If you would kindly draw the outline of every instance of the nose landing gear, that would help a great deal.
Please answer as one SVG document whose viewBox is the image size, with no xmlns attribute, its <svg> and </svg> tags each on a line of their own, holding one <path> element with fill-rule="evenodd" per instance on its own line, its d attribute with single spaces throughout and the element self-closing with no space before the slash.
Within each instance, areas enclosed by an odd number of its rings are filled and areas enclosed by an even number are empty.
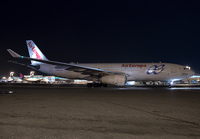
<svg viewBox="0 0 200 139">
<path fill-rule="evenodd" d="M 87 87 L 107 87 L 107 84 L 97 83 L 89 83 L 88 82 Z"/>
</svg>

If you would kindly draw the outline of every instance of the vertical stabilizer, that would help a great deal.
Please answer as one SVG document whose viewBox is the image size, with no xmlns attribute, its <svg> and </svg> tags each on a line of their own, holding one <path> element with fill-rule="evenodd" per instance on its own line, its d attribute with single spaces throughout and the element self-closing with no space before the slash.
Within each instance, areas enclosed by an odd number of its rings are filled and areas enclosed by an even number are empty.
<svg viewBox="0 0 200 139">
<path fill-rule="evenodd" d="M 44 60 L 48 60 L 36 45 L 32 40 L 26 40 L 27 45 L 29 53 L 30 58 L 34 58 Z M 34 65 L 41 64 L 41 62 L 33 61 L 31 61 L 31 64 Z"/>
</svg>

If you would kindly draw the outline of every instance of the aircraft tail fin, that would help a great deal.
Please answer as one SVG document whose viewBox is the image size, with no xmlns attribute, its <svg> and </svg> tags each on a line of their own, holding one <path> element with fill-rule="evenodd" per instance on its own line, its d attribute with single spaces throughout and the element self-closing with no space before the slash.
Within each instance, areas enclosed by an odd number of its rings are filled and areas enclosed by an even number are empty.
<svg viewBox="0 0 200 139">
<path fill-rule="evenodd" d="M 20 78 L 23 79 L 23 75 L 24 74 L 20 73 Z"/>
<path fill-rule="evenodd" d="M 26 40 L 27 45 L 29 53 L 30 58 L 34 58 L 42 60 L 48 60 L 45 56 L 40 50 L 35 43 L 31 40 Z M 31 60 L 31 64 L 33 65 L 37 65 L 42 63 L 40 62 Z"/>
</svg>

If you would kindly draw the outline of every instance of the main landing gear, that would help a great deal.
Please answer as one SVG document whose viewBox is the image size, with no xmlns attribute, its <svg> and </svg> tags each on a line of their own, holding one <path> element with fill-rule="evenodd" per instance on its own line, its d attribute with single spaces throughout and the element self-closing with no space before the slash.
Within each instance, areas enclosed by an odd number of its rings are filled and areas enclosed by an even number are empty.
<svg viewBox="0 0 200 139">
<path fill-rule="evenodd" d="M 89 83 L 88 82 L 87 87 L 107 87 L 107 84 L 97 83 Z"/>
</svg>

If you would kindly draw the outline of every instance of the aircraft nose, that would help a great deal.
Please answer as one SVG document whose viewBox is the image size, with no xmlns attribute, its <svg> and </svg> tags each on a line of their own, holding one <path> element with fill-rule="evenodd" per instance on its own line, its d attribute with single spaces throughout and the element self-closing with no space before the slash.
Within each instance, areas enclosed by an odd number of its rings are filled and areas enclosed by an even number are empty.
<svg viewBox="0 0 200 139">
<path fill-rule="evenodd" d="M 192 70 L 190 70 L 190 74 L 193 75 L 196 73 Z"/>
</svg>

